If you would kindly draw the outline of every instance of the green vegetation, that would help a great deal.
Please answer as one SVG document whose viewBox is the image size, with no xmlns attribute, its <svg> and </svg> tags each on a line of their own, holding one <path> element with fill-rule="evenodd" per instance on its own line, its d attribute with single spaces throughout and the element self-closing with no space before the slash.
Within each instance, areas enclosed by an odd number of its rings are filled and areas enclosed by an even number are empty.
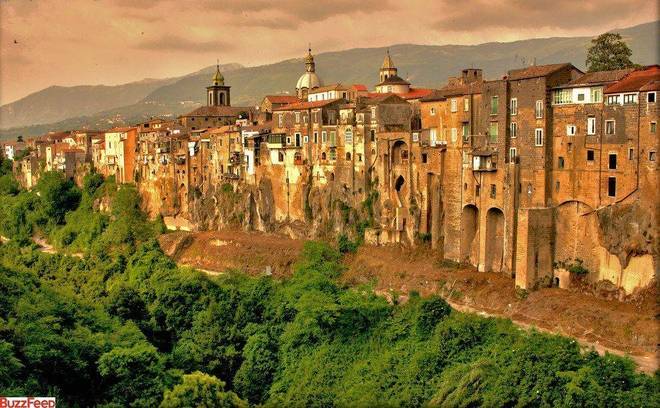
<svg viewBox="0 0 660 408">
<path fill-rule="evenodd" d="M 11 240 L 0 248 L 0 395 L 52 395 L 58 397 L 58 406 L 151 407 L 218 406 L 422 406 L 659 406 L 658 378 L 636 373 L 631 360 L 584 350 L 572 339 L 520 330 L 509 321 L 458 313 L 439 297 L 422 298 L 414 293 L 405 305 L 393 305 L 367 288 L 348 288 L 337 282 L 343 270 L 340 251 L 322 242 L 307 242 L 291 278 L 281 282 L 268 277 L 252 278 L 231 272 L 214 278 L 176 265 L 162 253 L 155 238 L 159 224 L 148 222 L 139 210 L 139 201 L 134 189 L 91 175 L 80 190 L 52 176 L 34 192 L 21 191 L 0 196 L 0 228 Z M 83 251 L 83 258 L 39 252 L 29 240 L 33 232 L 45 233 L 64 251 Z M 61 218 L 46 222 L 44 213 Z M 54 205 L 55 201 L 66 206 L 66 211 Z"/>
<path fill-rule="evenodd" d="M 623 39 L 621 35 L 617 33 L 605 33 L 592 40 L 591 45 L 588 50 L 586 61 L 585 63 L 589 72 L 615 70 L 635 67 L 635 64 L 631 61 L 632 51 Z"/>
</svg>

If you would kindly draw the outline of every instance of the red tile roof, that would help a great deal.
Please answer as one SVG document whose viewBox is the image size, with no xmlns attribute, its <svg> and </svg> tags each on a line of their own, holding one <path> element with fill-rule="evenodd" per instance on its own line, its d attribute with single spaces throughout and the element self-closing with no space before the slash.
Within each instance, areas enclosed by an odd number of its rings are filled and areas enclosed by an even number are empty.
<svg viewBox="0 0 660 408">
<path fill-rule="evenodd" d="M 517 80 L 533 78 L 546 76 L 556 72 L 567 67 L 574 67 L 569 63 L 562 63 L 558 64 L 552 64 L 544 65 L 532 66 L 525 68 L 512 70 L 508 71 L 508 80 Z"/>
<path fill-rule="evenodd" d="M 301 100 L 296 96 L 292 95 L 268 95 L 264 98 L 267 99 L 272 103 L 275 104 L 288 104 L 298 102 Z"/>
<path fill-rule="evenodd" d="M 419 99 L 429 95 L 433 92 L 433 89 L 415 88 L 410 88 L 410 92 L 403 94 L 397 94 L 404 99 L 410 100 L 411 99 Z"/>
<path fill-rule="evenodd" d="M 614 70 L 607 71 L 589 72 L 571 81 L 563 87 L 576 87 L 582 85 L 593 85 L 611 83 L 620 80 L 630 73 L 634 71 L 633 67 L 628 69 Z"/>
<path fill-rule="evenodd" d="M 352 88 L 358 91 L 366 91 L 368 90 L 366 86 L 362 84 L 354 84 L 353 83 Z"/>
<path fill-rule="evenodd" d="M 619 81 L 611 85 L 605 89 L 604 93 L 615 93 L 639 91 L 648 86 L 652 88 L 654 83 L 660 80 L 660 65 L 652 65 L 633 72 L 628 75 Z"/>
<path fill-rule="evenodd" d="M 323 107 L 333 103 L 339 101 L 343 100 L 343 98 L 339 98 L 337 99 L 333 99 L 320 101 L 308 102 L 299 102 L 279 107 L 273 110 L 279 111 L 298 110 L 312 109 Z"/>
</svg>

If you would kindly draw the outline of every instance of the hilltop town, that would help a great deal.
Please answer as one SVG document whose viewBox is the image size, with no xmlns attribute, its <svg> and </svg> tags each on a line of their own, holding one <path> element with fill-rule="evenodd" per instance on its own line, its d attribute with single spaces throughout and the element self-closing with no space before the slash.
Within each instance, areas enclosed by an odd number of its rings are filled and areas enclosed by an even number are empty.
<svg viewBox="0 0 660 408">
<path fill-rule="evenodd" d="M 52 132 L 36 138 L 3 144 L 2 154 L 14 161 L 14 174 L 24 188 L 31 188 L 45 171 L 59 171 L 78 183 L 91 171 L 137 186 L 145 210 L 153 217 L 162 216 L 171 229 L 210 230 L 233 227 L 268 232 L 277 231 L 299 238 L 343 236 L 370 245 L 429 245 L 439 258 L 475 266 L 478 270 L 505 274 L 516 287 L 528 290 L 551 286 L 568 287 L 577 275 L 592 282 L 608 281 L 627 295 L 653 284 L 658 266 L 657 99 L 660 88 L 660 65 L 586 74 L 568 62 L 514 69 L 498 80 L 487 80 L 481 69 L 464 69 L 439 89 L 418 88 L 402 77 L 388 52 L 380 68 L 374 66 L 374 88 L 359 84 L 325 84 L 316 72 L 315 60 L 309 49 L 293 94 L 267 95 L 258 106 L 231 106 L 231 88 L 218 68 L 206 88 L 207 104 L 174 120 L 155 119 L 132 126 L 93 131 Z"/>
</svg>

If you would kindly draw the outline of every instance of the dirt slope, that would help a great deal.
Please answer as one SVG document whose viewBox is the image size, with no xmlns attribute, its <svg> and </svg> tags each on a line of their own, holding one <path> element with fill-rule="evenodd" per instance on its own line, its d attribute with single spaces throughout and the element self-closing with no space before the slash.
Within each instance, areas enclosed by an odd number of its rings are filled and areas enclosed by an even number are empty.
<svg viewBox="0 0 660 408">
<path fill-rule="evenodd" d="M 438 293 L 459 310 L 508 318 L 522 326 L 575 337 L 586 345 L 593 346 L 600 352 L 609 351 L 619 354 L 629 353 L 646 373 L 658 369 L 658 350 L 657 289 L 653 288 L 633 302 L 626 303 L 603 299 L 590 295 L 554 288 L 541 289 L 523 296 L 516 292 L 513 280 L 498 274 L 478 272 L 471 268 L 458 268 L 442 266 L 430 251 L 424 248 L 408 249 L 395 246 L 381 247 L 362 246 L 357 253 L 346 258 L 346 270 L 341 279 L 348 285 L 370 284 L 378 292 L 389 298 L 405 301 L 409 292 L 414 290 L 423 295 Z M 235 231 L 213 231 L 195 233 L 181 232 L 166 234 L 160 238 L 162 248 L 180 264 L 195 267 L 210 272 L 219 272 L 229 269 L 238 269 L 252 275 L 262 274 L 269 265 L 275 277 L 288 277 L 304 242 L 276 235 Z"/>
</svg>

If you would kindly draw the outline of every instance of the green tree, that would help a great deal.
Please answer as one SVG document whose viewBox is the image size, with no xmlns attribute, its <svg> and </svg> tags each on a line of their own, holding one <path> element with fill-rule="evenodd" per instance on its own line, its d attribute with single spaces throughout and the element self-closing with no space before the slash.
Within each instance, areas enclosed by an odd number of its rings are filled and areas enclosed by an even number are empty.
<svg viewBox="0 0 660 408">
<path fill-rule="evenodd" d="M 16 195 L 19 191 L 19 185 L 12 175 L 7 174 L 7 175 L 0 176 L 0 195 L 12 195 L 10 196 Z"/>
<path fill-rule="evenodd" d="M 239 398 L 235 393 L 224 391 L 225 383 L 215 377 L 197 371 L 190 374 L 184 375 L 182 383 L 165 392 L 160 408 L 187 408 L 191 407 L 200 408 L 233 408 L 248 407 L 247 403 Z"/>
<path fill-rule="evenodd" d="M 589 72 L 613 70 L 631 68 L 636 65 L 631 61 L 632 51 L 625 42 L 620 34 L 616 33 L 604 33 L 591 41 L 591 45 L 588 50 L 586 65 Z"/>
<path fill-rule="evenodd" d="M 64 220 L 65 213 L 76 208 L 80 200 L 80 192 L 71 180 L 66 180 L 62 173 L 50 171 L 43 174 L 36 186 L 36 190 L 41 199 L 43 214 L 46 218 L 45 222 L 52 221 L 57 224 L 61 224 Z"/>
</svg>

